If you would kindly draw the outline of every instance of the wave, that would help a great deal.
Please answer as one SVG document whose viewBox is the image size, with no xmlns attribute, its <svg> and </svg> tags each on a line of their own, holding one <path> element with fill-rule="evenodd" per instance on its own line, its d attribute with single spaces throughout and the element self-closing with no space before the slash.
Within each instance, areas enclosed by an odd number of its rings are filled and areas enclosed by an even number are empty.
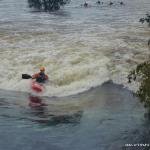
<svg viewBox="0 0 150 150">
<path fill-rule="evenodd" d="M 31 13 L 28 8 L 22 9 L 17 5 L 17 9 L 9 3 L 9 1 L 1 3 L 0 7 L 3 8 L 2 12 L 6 12 L 3 3 L 9 6 L 14 15 L 9 12 L 5 14 L 1 12 L 2 18 L 0 26 L 0 70 L 1 70 L 0 77 L 0 88 L 5 89 L 30 92 L 30 80 L 21 80 L 21 74 L 24 73 L 32 74 L 36 73 L 41 65 L 46 67 L 46 72 L 49 76 L 49 81 L 46 85 L 46 91 L 42 94 L 49 96 L 63 96 L 82 92 L 96 86 L 98 86 L 108 80 L 113 80 L 113 82 L 121 84 L 130 88 L 131 86 L 127 84 L 127 80 L 126 78 L 130 70 L 131 70 L 139 63 L 146 59 L 149 55 L 149 51 L 145 44 L 149 38 L 149 34 L 146 27 L 137 22 L 141 15 L 145 14 L 146 10 L 148 6 L 146 2 L 142 5 L 138 5 L 139 2 L 134 1 L 134 2 L 127 3 L 126 7 L 103 9 L 100 10 L 96 8 L 88 9 L 88 11 L 82 8 L 77 8 L 71 9 L 71 6 L 65 7 L 65 12 L 69 14 L 64 16 L 44 13 Z M 26 2 L 17 0 L 17 2 L 25 6 Z M 76 6 L 75 1 L 74 3 L 68 5 Z M 138 86 L 134 85 L 133 89 Z M 81 4 L 79 0 L 77 4 Z"/>
</svg>

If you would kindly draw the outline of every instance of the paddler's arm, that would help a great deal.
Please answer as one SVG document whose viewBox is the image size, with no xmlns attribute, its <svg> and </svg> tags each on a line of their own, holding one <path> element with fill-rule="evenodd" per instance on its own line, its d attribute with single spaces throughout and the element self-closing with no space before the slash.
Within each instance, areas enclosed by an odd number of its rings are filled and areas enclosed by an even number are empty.
<svg viewBox="0 0 150 150">
<path fill-rule="evenodd" d="M 33 75 L 32 74 L 32 79 L 35 79 L 39 77 L 39 74 L 37 73 Z"/>
<path fill-rule="evenodd" d="M 48 81 L 48 75 L 45 75 L 45 80 Z"/>
</svg>

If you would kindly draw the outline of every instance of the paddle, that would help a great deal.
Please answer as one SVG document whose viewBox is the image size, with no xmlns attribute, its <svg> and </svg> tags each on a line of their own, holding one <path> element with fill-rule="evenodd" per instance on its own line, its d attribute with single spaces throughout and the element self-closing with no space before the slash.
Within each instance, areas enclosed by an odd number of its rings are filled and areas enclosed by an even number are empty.
<svg viewBox="0 0 150 150">
<path fill-rule="evenodd" d="M 22 74 L 22 79 L 31 79 L 33 77 L 30 75 L 26 74 Z"/>
</svg>

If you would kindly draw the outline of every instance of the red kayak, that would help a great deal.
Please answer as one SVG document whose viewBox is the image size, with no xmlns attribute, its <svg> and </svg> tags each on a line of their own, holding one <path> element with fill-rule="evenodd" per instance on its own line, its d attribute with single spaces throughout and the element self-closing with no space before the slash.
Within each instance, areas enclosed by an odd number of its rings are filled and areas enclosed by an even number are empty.
<svg viewBox="0 0 150 150">
<path fill-rule="evenodd" d="M 43 85 L 35 81 L 32 81 L 31 86 L 32 90 L 39 93 L 39 92 L 43 92 L 44 88 Z"/>
</svg>

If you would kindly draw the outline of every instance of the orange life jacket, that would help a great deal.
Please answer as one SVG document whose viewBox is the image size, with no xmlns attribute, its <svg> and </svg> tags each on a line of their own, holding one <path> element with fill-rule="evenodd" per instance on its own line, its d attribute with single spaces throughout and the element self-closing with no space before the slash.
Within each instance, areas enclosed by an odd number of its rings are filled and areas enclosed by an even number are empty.
<svg viewBox="0 0 150 150">
<path fill-rule="evenodd" d="M 34 80 L 35 78 L 37 82 L 44 83 L 47 79 L 48 81 L 48 76 L 44 73 L 39 72 L 39 73 L 34 74 L 32 77 Z"/>
</svg>

